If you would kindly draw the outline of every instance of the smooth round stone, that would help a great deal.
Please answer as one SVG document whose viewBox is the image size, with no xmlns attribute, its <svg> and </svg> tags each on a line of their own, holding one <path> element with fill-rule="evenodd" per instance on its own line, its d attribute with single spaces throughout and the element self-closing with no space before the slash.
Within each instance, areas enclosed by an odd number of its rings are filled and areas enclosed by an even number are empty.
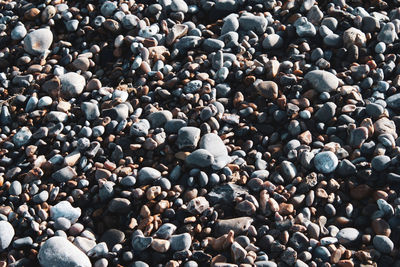
<svg viewBox="0 0 400 267">
<path fill-rule="evenodd" d="M 70 20 L 66 22 L 65 23 L 66 28 L 68 32 L 73 32 L 77 31 L 79 25 L 79 21 L 77 19 L 73 19 L 71 20 Z"/>
<path fill-rule="evenodd" d="M 216 39 L 212 38 L 208 38 L 202 42 L 202 47 L 204 50 L 204 51 L 209 53 L 212 52 L 217 51 L 221 49 L 225 46 L 225 43 L 223 41 Z"/>
<path fill-rule="evenodd" d="M 135 233 L 134 232 L 132 239 L 131 246 L 132 244 L 133 251 L 140 252 L 146 249 L 150 246 L 153 241 L 153 238 L 151 237 L 147 237 L 140 235 L 135 235 Z"/>
<path fill-rule="evenodd" d="M 42 267 L 55 267 L 53 266 L 64 267 L 76 266 L 85 267 L 91 267 L 92 265 L 89 259 L 84 252 L 83 252 L 74 245 L 67 239 L 63 237 L 58 236 L 54 236 L 47 240 L 41 247 L 39 251 L 38 258 L 39 262 Z"/>
<path fill-rule="evenodd" d="M 151 167 L 144 167 L 139 171 L 138 176 L 138 181 L 140 185 L 150 184 L 154 181 L 161 177 L 161 173 L 158 170 Z"/>
<path fill-rule="evenodd" d="M 384 42 L 380 42 L 376 44 L 375 48 L 375 52 L 379 54 L 382 53 L 384 53 L 386 50 L 386 44 Z"/>
<path fill-rule="evenodd" d="M 41 97 L 38 102 L 38 108 L 42 108 L 50 106 L 53 102 L 53 100 L 48 96 L 43 96 L 45 97 Z"/>
<path fill-rule="evenodd" d="M 236 14 L 231 14 L 229 15 L 223 19 L 224 21 L 224 23 L 221 29 L 221 36 L 227 33 L 232 32 L 236 32 L 236 31 L 239 27 L 238 15 Z"/>
<path fill-rule="evenodd" d="M 292 179 L 296 177 L 297 173 L 297 171 L 296 167 L 292 162 L 288 161 L 283 161 L 281 164 L 281 168 L 283 176 L 288 179 Z"/>
<path fill-rule="evenodd" d="M 313 254 L 314 258 L 319 258 L 323 260 L 324 261 L 329 261 L 331 256 L 331 254 L 327 248 L 322 246 L 319 246 L 314 249 Z"/>
<path fill-rule="evenodd" d="M 336 237 L 338 239 L 339 243 L 343 245 L 350 244 L 357 241 L 360 237 L 361 236 L 359 231 L 357 229 L 349 227 L 341 229 L 337 234 Z"/>
<path fill-rule="evenodd" d="M 13 137 L 13 143 L 18 147 L 20 147 L 26 145 L 30 140 L 32 136 L 32 134 L 28 127 L 23 126 Z"/>
<path fill-rule="evenodd" d="M 391 22 L 387 22 L 382 28 L 377 36 L 377 40 L 383 42 L 387 44 L 392 44 L 396 39 L 397 41 L 398 37 L 396 33 L 396 29 L 394 24 Z"/>
<path fill-rule="evenodd" d="M 383 155 L 378 155 L 380 156 L 376 156 L 372 159 L 371 164 L 372 168 L 377 171 L 384 171 L 388 166 L 389 168 L 390 162 L 391 160 L 389 156 Z"/>
<path fill-rule="evenodd" d="M 329 173 L 333 172 L 336 168 L 338 164 L 338 159 L 336 155 L 332 152 L 330 151 L 325 151 L 318 153 L 314 158 L 314 165 L 316 169 L 320 172 L 325 173 Z"/>
<path fill-rule="evenodd" d="M 263 16 L 256 16 L 248 13 L 244 13 L 239 19 L 239 24 L 240 28 L 244 31 L 253 31 L 258 34 L 261 34 L 265 32 L 267 27 L 268 23 L 267 19 Z"/>
<path fill-rule="evenodd" d="M 313 88 L 317 90 L 319 92 L 330 92 L 334 90 L 338 87 L 339 83 L 339 81 L 337 77 L 333 74 L 329 72 L 321 70 L 314 70 L 307 73 L 304 78 L 311 84 Z"/>
<path fill-rule="evenodd" d="M 7 221 L 0 221 L 0 252 L 1 252 L 9 247 L 9 245 L 10 245 L 15 233 L 13 226 Z"/>
<path fill-rule="evenodd" d="M 22 192 L 22 186 L 20 182 L 16 180 L 12 182 L 9 189 L 9 193 L 10 195 L 14 195 L 19 196 Z"/>
<path fill-rule="evenodd" d="M 83 91 L 86 84 L 86 82 L 85 78 L 81 75 L 74 72 L 69 72 L 60 76 L 61 87 L 61 91 L 62 95 L 69 99 L 70 98 L 76 97 L 80 95 Z"/>
<path fill-rule="evenodd" d="M 136 262 L 132 263 L 131 267 L 148 267 L 150 266 L 146 263 L 142 261 L 134 261 Z"/>
<path fill-rule="evenodd" d="M 137 25 L 137 24 L 140 19 L 136 16 L 132 14 L 127 14 L 129 15 L 124 16 L 122 20 L 122 24 L 124 28 L 129 29 L 127 30 L 134 29 Z"/>
<path fill-rule="evenodd" d="M 34 202 L 39 204 L 44 202 L 48 200 L 49 196 L 49 195 L 48 191 L 45 191 L 45 190 L 41 192 L 40 193 L 35 195 L 32 199 Z"/>
<path fill-rule="evenodd" d="M 132 176 L 127 176 L 123 178 L 122 178 L 120 182 L 121 185 L 126 187 L 130 187 L 135 185 L 136 183 L 136 178 Z"/>
<path fill-rule="evenodd" d="M 109 202 L 108 206 L 108 210 L 111 212 L 118 213 L 125 213 L 129 212 L 131 208 L 131 201 L 125 198 L 114 198 Z"/>
<path fill-rule="evenodd" d="M 138 136 L 139 137 L 143 137 L 147 135 L 150 128 L 150 124 L 148 120 L 144 119 L 142 119 L 137 122 L 133 123 L 130 129 L 130 135 Z"/>
<path fill-rule="evenodd" d="M 60 217 L 55 220 L 54 227 L 57 230 L 61 230 L 65 231 L 69 229 L 71 227 L 71 223 L 69 219 L 62 217 Z"/>
<path fill-rule="evenodd" d="M 33 240 L 32 238 L 28 236 L 28 237 L 21 238 L 14 240 L 13 245 L 13 247 L 18 248 L 27 247 L 32 245 L 33 244 Z"/>
<path fill-rule="evenodd" d="M 189 83 L 185 85 L 184 90 L 185 93 L 195 93 L 201 89 L 202 85 L 202 81 L 198 80 L 192 80 L 194 81 L 190 81 Z"/>
<path fill-rule="evenodd" d="M 18 23 L 16 27 L 11 31 L 11 39 L 14 40 L 20 40 L 26 36 L 27 32 L 27 31 L 25 27 L 22 23 Z"/>
<path fill-rule="evenodd" d="M 116 244 L 117 244 L 121 243 L 125 238 L 125 233 L 117 229 L 110 229 L 103 233 L 103 234 L 100 240 L 100 242 L 105 242 L 110 251 Z"/>
<path fill-rule="evenodd" d="M 384 235 L 376 235 L 373 239 L 373 244 L 375 248 L 376 249 L 381 252 L 387 254 L 388 254 L 393 251 L 394 247 L 394 244 L 392 240 L 388 237 Z"/>
<path fill-rule="evenodd" d="M 176 225 L 170 223 L 166 223 L 162 225 L 161 225 L 159 229 L 156 231 L 155 236 L 162 239 L 169 239 L 176 230 L 177 229 Z"/>
<path fill-rule="evenodd" d="M 53 35 L 52 33 L 49 29 L 45 28 L 41 28 L 43 29 L 38 29 L 31 32 L 25 36 L 24 41 L 24 48 L 27 53 L 34 55 L 40 55 L 47 51 L 50 47 L 53 41 Z"/>
<path fill-rule="evenodd" d="M 276 34 L 270 34 L 263 40 L 262 45 L 263 48 L 269 50 L 273 49 L 277 49 L 281 48 L 284 42 L 283 38 L 280 35 Z"/>
</svg>

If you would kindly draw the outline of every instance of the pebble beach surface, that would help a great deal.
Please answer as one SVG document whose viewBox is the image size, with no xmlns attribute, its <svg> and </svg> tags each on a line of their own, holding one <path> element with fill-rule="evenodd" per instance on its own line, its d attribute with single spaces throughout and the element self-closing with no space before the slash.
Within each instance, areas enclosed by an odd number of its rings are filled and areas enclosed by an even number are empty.
<svg viewBox="0 0 400 267">
<path fill-rule="evenodd" d="M 400 1 L 239 0 L 77 1 L 50 0 L 42 1 L 7 1 L 0 2 L 0 266 L 85 267 L 127 266 L 132 267 L 168 266 L 259 267 L 400 266 Z"/>
</svg>

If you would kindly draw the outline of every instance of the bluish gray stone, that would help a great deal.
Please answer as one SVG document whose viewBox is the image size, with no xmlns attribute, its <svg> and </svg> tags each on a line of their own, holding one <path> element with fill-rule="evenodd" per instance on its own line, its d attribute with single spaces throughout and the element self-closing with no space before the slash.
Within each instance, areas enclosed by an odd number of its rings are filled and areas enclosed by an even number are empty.
<svg viewBox="0 0 400 267">
<path fill-rule="evenodd" d="M 50 208 L 50 215 L 53 220 L 55 220 L 58 218 L 63 217 L 69 219 L 72 223 L 76 222 L 81 215 L 81 210 L 79 207 L 75 208 L 72 206 L 70 202 L 66 201 L 60 201 L 60 202 Z"/>
<path fill-rule="evenodd" d="M 81 104 L 81 108 L 87 120 L 89 120 L 89 121 L 97 119 L 100 115 L 100 111 L 99 110 L 98 105 L 92 102 L 84 102 Z"/>
<path fill-rule="evenodd" d="M 92 265 L 88 257 L 79 249 L 74 245 L 67 239 L 63 237 L 58 236 L 54 236 L 47 240 L 41 247 L 39 251 L 38 258 L 39 262 L 42 267 L 52 267 L 56 266 L 61 267 L 69 267 L 74 266 L 87 267 L 91 267 Z"/>
<path fill-rule="evenodd" d="M 186 126 L 188 127 L 182 127 L 178 132 L 177 144 L 180 150 L 181 149 L 195 149 L 197 145 L 200 138 L 200 134 L 201 132 L 199 128 L 190 126 Z"/>
<path fill-rule="evenodd" d="M 325 173 L 329 173 L 333 172 L 336 168 L 338 164 L 338 159 L 337 157 L 333 152 L 329 151 L 325 151 L 318 153 L 314 158 L 314 165 L 316 169 L 320 172 Z"/>
<path fill-rule="evenodd" d="M 389 237 L 382 235 L 376 235 L 373 239 L 373 244 L 375 248 L 376 249 L 381 252 L 387 254 L 388 254 L 393 251 L 394 247 L 394 243 L 393 242 Z"/>
<path fill-rule="evenodd" d="M 24 39 L 24 48 L 27 53 L 34 55 L 40 55 L 47 51 L 50 47 L 53 41 L 53 35 L 51 31 L 49 29 L 45 28 L 41 28 L 33 31 L 27 34 Z"/>
<path fill-rule="evenodd" d="M 69 181 L 77 176 L 75 169 L 69 166 L 63 167 L 65 168 L 60 169 L 52 174 L 52 178 L 56 180 L 56 181 L 60 183 Z"/>
<path fill-rule="evenodd" d="M 348 227 L 342 229 L 337 233 L 336 237 L 338 240 L 341 245 L 351 244 L 357 241 L 361 236 L 360 232 L 356 229 L 354 228 Z"/>
<path fill-rule="evenodd" d="M 154 181 L 161 177 L 161 173 L 158 170 L 151 167 L 143 167 L 138 173 L 138 181 L 140 185 L 150 184 Z"/>
<path fill-rule="evenodd" d="M 71 98 L 79 96 L 83 91 L 84 88 L 86 84 L 86 82 L 85 78 L 81 75 L 77 73 L 73 72 L 69 72 L 60 76 L 61 87 L 61 91 L 62 95 L 68 99 Z"/>
<path fill-rule="evenodd" d="M 174 251 L 188 250 L 190 248 L 192 240 L 190 234 L 188 233 L 184 233 L 182 234 L 176 235 L 172 235 L 170 239 L 170 249 Z"/>
<path fill-rule="evenodd" d="M 304 79 L 308 81 L 312 86 L 315 89 L 319 92 L 330 92 L 334 90 L 338 87 L 339 83 L 339 81 L 337 77 L 333 74 L 329 72 L 321 70 L 315 70 L 308 72 L 304 77 Z"/>
<path fill-rule="evenodd" d="M 13 137 L 13 143 L 18 147 L 20 147 L 26 145 L 30 140 L 32 136 L 32 134 L 28 127 L 23 126 Z"/>
</svg>

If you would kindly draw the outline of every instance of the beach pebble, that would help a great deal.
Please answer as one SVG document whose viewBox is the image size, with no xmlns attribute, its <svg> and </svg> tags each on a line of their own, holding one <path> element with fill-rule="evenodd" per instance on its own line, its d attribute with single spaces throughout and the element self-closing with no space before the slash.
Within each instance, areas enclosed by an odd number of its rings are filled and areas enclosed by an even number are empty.
<svg viewBox="0 0 400 267">
<path fill-rule="evenodd" d="M 24 39 L 24 48 L 27 53 L 34 55 L 40 55 L 46 52 L 50 47 L 53 41 L 53 34 L 49 29 L 45 28 L 41 28 L 33 31 L 27 34 Z"/>
<path fill-rule="evenodd" d="M 8 248 L 15 234 L 15 231 L 13 227 L 9 222 L 5 221 L 0 221 L 0 251 L 3 251 Z"/>
<path fill-rule="evenodd" d="M 329 72 L 321 70 L 315 70 L 308 72 L 304 77 L 311 85 L 311 86 L 319 92 L 330 92 L 334 90 L 338 87 L 339 81 L 337 77 L 333 74 Z"/>
<path fill-rule="evenodd" d="M 61 88 L 61 92 L 66 98 L 70 98 L 79 96 L 83 91 L 85 87 L 86 83 L 85 78 L 81 75 L 74 72 L 69 72 L 60 76 Z"/>
<path fill-rule="evenodd" d="M 338 159 L 336 155 L 333 152 L 329 151 L 324 151 L 315 155 L 314 159 L 313 160 L 315 168 L 320 172 L 325 173 L 330 173 L 334 171 L 338 165 Z"/>
</svg>

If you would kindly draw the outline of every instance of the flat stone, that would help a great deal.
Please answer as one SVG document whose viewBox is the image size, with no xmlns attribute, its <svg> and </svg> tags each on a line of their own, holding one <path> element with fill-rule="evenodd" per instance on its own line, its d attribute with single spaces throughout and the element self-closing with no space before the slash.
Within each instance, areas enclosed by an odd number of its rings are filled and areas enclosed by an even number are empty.
<svg viewBox="0 0 400 267">
<path fill-rule="evenodd" d="M 32 134 L 28 127 L 23 126 L 13 137 L 13 143 L 18 147 L 28 144 L 32 136 Z"/>
<path fill-rule="evenodd" d="M 389 167 L 390 166 L 390 162 L 391 160 L 389 156 L 383 155 L 379 155 L 372 158 L 371 165 L 374 170 L 379 171 L 383 171 Z"/>
<path fill-rule="evenodd" d="M 217 135 L 213 133 L 208 133 L 203 136 L 200 140 L 200 144 L 199 145 L 200 149 L 204 149 L 208 151 L 212 156 L 213 154 L 214 159 L 212 163 L 212 168 L 216 170 L 222 169 L 224 167 L 230 162 L 230 158 L 228 155 L 227 149 L 221 138 Z"/>
<path fill-rule="evenodd" d="M 258 93 L 259 94 L 264 97 L 270 100 L 274 100 L 277 99 L 278 95 L 278 86 L 275 82 L 271 81 L 261 81 L 255 86 Z"/>
<path fill-rule="evenodd" d="M 154 250 L 160 253 L 164 253 L 168 251 L 170 247 L 170 241 L 161 239 L 153 239 L 151 246 Z"/>
<path fill-rule="evenodd" d="M 257 16 L 247 13 L 244 14 L 246 15 L 242 15 L 239 19 L 239 24 L 240 28 L 244 31 L 253 31 L 258 34 L 260 34 L 264 33 L 268 24 L 268 23 L 265 17 L 261 16 Z"/>
<path fill-rule="evenodd" d="M 385 100 L 387 104 L 390 108 L 396 109 L 400 109 L 400 93 L 392 95 Z"/>
<path fill-rule="evenodd" d="M 185 163 L 191 166 L 195 166 L 201 168 L 205 168 L 211 166 L 211 165 L 214 161 L 214 157 L 211 153 L 204 149 L 198 149 L 194 151 L 187 157 L 186 156 Z"/>
<path fill-rule="evenodd" d="M 343 42 L 346 47 L 350 47 L 352 45 L 361 46 L 365 46 L 366 44 L 366 36 L 363 32 L 356 28 L 352 27 L 343 32 Z"/>
<path fill-rule="evenodd" d="M 315 113 L 315 117 L 318 121 L 325 122 L 325 123 L 331 121 L 334 116 L 336 112 L 336 108 L 337 108 L 336 104 L 332 102 L 327 102 Z"/>
<path fill-rule="evenodd" d="M 247 195 L 248 193 L 248 189 L 239 185 L 233 184 L 234 183 L 230 183 L 228 184 L 220 185 L 212 188 L 211 192 L 208 193 L 208 198 L 212 205 L 214 205 L 218 203 L 223 204 L 229 205 L 233 205 L 236 198 L 243 195 Z"/>
<path fill-rule="evenodd" d="M 162 239 L 169 239 L 176 230 L 177 228 L 177 226 L 171 223 L 163 223 L 165 224 L 161 225 L 159 229 L 155 232 L 155 236 Z"/>
<path fill-rule="evenodd" d="M 74 245 L 67 239 L 63 237 L 59 236 L 54 236 L 47 240 L 40 248 L 38 256 L 39 263 L 44 267 L 52 267 L 56 266 L 63 267 L 77 266 L 84 267 L 91 267 L 92 265 L 88 257 L 79 249 Z"/>
<path fill-rule="evenodd" d="M 100 112 L 97 104 L 90 102 L 84 102 L 81 104 L 81 108 L 87 120 L 91 121 L 96 119 L 100 116 Z"/>
<path fill-rule="evenodd" d="M 73 244 L 85 253 L 86 253 L 91 250 L 95 245 L 96 247 L 96 243 L 95 241 L 85 237 L 78 236 L 76 237 L 75 238 Z"/>
<path fill-rule="evenodd" d="M 333 74 L 329 72 L 321 70 L 315 70 L 308 72 L 304 77 L 304 79 L 308 81 L 312 86 L 315 89 L 319 92 L 330 92 L 334 90 L 338 87 L 339 83 L 339 81 L 337 77 Z"/>
<path fill-rule="evenodd" d="M 124 198 L 114 198 L 109 202 L 108 206 L 108 210 L 111 212 L 124 214 L 129 212 L 131 208 L 131 203 L 128 199 Z"/>
</svg>

